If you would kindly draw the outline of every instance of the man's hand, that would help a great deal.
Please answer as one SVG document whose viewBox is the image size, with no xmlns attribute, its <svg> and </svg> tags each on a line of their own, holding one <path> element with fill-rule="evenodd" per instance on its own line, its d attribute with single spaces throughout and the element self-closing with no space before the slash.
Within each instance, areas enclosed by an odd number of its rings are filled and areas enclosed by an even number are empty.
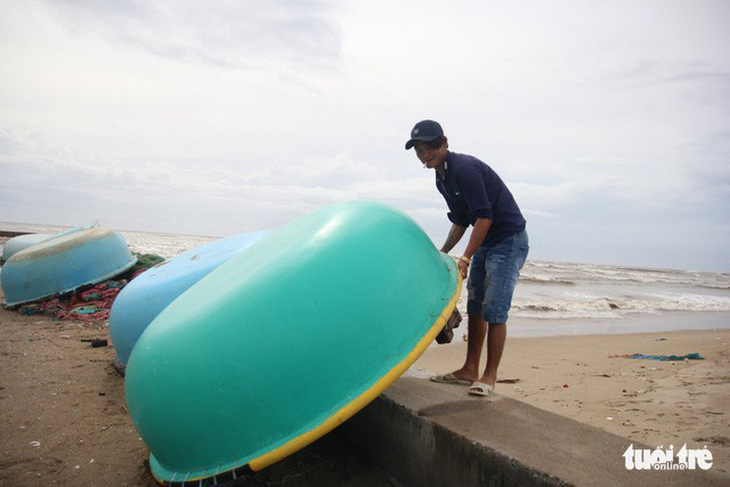
<svg viewBox="0 0 730 487">
<path fill-rule="evenodd" d="M 469 265 L 465 260 L 458 259 L 460 260 L 457 261 L 457 265 L 461 274 L 462 278 L 466 278 L 468 273 Z"/>
</svg>

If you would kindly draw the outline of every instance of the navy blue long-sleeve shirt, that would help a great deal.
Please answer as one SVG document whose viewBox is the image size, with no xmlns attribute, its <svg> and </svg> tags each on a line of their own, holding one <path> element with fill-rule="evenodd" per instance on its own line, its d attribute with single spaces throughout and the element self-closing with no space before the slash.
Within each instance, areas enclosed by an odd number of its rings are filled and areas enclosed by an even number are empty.
<svg viewBox="0 0 730 487">
<path fill-rule="evenodd" d="M 448 151 L 445 163 L 445 177 L 443 178 L 436 171 L 436 186 L 444 197 L 449 208 L 448 219 L 456 225 L 467 227 L 474 224 L 478 218 L 491 219 L 492 223 L 481 246 L 488 246 L 525 229 L 526 222 L 510 191 L 495 171 L 485 163 L 474 157 Z"/>
</svg>

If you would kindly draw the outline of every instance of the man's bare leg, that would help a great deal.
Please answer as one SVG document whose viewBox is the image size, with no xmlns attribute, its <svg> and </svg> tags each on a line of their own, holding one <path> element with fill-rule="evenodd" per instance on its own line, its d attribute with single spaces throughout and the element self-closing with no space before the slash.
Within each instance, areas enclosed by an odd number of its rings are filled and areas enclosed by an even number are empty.
<svg viewBox="0 0 730 487">
<path fill-rule="evenodd" d="M 462 368 L 452 372 L 455 377 L 473 382 L 478 379 L 480 370 L 480 361 L 487 332 L 487 324 L 481 315 L 468 315 L 468 331 L 467 354 L 465 362 Z"/>
<path fill-rule="evenodd" d="M 487 364 L 483 375 L 479 378 L 479 382 L 486 383 L 493 387 L 495 386 L 497 378 L 498 370 L 503 353 L 506 340 L 506 323 L 490 323 L 487 335 Z"/>
</svg>

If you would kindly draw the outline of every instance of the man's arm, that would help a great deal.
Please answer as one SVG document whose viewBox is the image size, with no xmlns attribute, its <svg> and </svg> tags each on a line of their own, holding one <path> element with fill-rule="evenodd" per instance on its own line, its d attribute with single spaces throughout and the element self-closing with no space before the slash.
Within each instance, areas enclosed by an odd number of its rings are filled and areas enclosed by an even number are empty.
<svg viewBox="0 0 730 487">
<path fill-rule="evenodd" d="M 492 223 L 492 219 L 478 218 L 471 233 L 468 243 L 463 255 L 469 259 L 474 255 L 484 240 Z"/>
<path fill-rule="evenodd" d="M 467 277 L 468 269 L 471 263 L 471 258 L 478 249 L 484 240 L 491 225 L 492 221 L 491 219 L 478 218 L 474 225 L 466 248 L 463 254 L 463 257 L 459 259 L 458 264 L 459 269 L 463 277 Z M 467 260 L 463 260 L 465 256 Z"/>
<path fill-rule="evenodd" d="M 440 250 L 441 252 L 446 253 L 450 252 L 453 248 L 461 239 L 466 231 L 467 227 L 453 224 L 448 234 L 445 242 Z"/>
</svg>

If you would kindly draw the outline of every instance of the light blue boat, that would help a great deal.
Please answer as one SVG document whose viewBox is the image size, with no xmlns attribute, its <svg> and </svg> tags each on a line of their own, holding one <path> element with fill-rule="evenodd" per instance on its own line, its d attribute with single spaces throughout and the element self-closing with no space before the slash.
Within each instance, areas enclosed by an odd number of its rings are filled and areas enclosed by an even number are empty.
<svg viewBox="0 0 730 487">
<path fill-rule="evenodd" d="M 4 265 L 0 278 L 5 296 L 5 306 L 10 307 L 73 291 L 85 285 L 96 284 L 122 273 L 132 267 L 138 261 L 131 253 L 124 238 L 117 232 L 104 228 L 82 228 L 69 231 L 15 253 Z"/>
<path fill-rule="evenodd" d="M 90 228 L 90 226 L 80 226 L 62 232 L 57 234 L 52 234 L 40 233 L 20 235 L 9 239 L 2 247 L 2 257 L 0 257 L 0 262 L 4 263 L 12 257 L 16 253 L 48 240 L 66 235 Z"/>
<path fill-rule="evenodd" d="M 110 333 L 118 358 L 122 365 L 126 365 L 134 346 L 142 333 L 157 315 L 186 290 L 230 258 L 265 236 L 268 232 L 261 231 L 244 233 L 221 239 L 187 251 L 144 272 L 129 283 L 116 298 L 110 313 Z"/>
<path fill-rule="evenodd" d="M 0 261 L 4 263 L 11 257 L 18 252 L 38 244 L 55 236 L 54 234 L 37 233 L 35 234 L 30 234 L 20 235 L 9 239 L 3 246 L 2 253 L 2 257 L 0 257 Z"/>
</svg>

